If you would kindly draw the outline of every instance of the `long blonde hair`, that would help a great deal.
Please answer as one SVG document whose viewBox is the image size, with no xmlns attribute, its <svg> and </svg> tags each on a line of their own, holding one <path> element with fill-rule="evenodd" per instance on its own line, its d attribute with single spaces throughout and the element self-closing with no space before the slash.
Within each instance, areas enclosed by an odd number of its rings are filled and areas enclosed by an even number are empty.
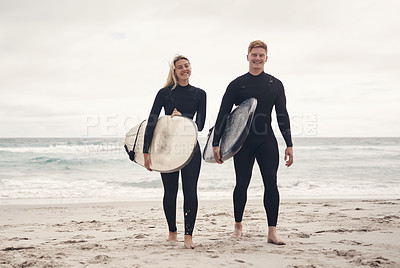
<svg viewBox="0 0 400 268">
<path fill-rule="evenodd" d="M 171 87 L 171 90 L 175 89 L 177 85 L 177 79 L 175 73 L 175 66 L 176 62 L 183 59 L 188 61 L 190 63 L 187 57 L 186 57 L 182 55 L 176 55 L 173 59 L 172 63 L 170 63 L 170 68 L 167 79 L 166 84 L 165 83 L 164 87 Z"/>
</svg>

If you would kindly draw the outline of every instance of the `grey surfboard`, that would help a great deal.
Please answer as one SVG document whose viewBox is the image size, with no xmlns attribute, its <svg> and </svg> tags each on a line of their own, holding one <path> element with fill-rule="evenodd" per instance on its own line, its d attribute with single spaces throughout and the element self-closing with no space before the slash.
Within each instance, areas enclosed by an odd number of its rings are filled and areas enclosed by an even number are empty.
<svg viewBox="0 0 400 268">
<path fill-rule="evenodd" d="M 231 112 L 227 119 L 226 125 L 222 136 L 219 144 L 221 160 L 224 161 L 232 157 L 239 151 L 242 146 L 248 135 L 257 105 L 257 100 L 254 98 L 249 98 L 243 102 Z M 207 162 L 216 163 L 213 153 L 213 148 L 212 143 L 214 135 L 214 126 L 210 131 L 208 135 L 208 139 L 203 152 L 203 159 Z"/>
</svg>

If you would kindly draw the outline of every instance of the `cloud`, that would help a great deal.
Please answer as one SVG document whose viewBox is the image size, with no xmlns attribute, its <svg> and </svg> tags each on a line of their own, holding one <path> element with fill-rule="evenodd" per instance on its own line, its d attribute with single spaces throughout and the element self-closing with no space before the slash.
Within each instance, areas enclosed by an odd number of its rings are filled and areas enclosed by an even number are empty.
<svg viewBox="0 0 400 268">
<path fill-rule="evenodd" d="M 400 99 L 397 90 L 399 83 L 400 38 L 397 33 L 399 22 L 396 12 L 399 8 L 399 1 L 306 1 L 253 1 L 249 2 L 237 1 L 140 1 L 39 1 L 0 1 L 0 121 L 5 122 L 14 135 L 24 128 L 14 125 L 9 118 L 10 111 L 17 122 L 29 122 L 34 117 L 46 124 L 46 117 L 53 115 L 63 117 L 67 125 L 74 126 L 80 116 L 88 114 L 131 114 L 146 117 L 158 89 L 162 87 L 168 71 L 168 62 L 178 52 L 191 58 L 193 69 L 191 83 L 207 90 L 209 118 L 215 117 L 224 91 L 228 83 L 237 76 L 247 71 L 246 50 L 250 40 L 259 39 L 267 41 L 269 46 L 269 57 L 266 69 L 283 80 L 287 90 L 289 109 L 298 114 L 321 114 L 326 128 L 322 133 L 328 133 L 332 121 L 332 132 L 337 129 L 335 117 L 343 119 L 355 106 L 358 110 L 357 117 L 378 118 L 369 107 L 374 106 L 382 113 L 389 114 L 395 107 L 391 101 Z M 347 119 L 355 126 L 347 135 L 361 135 L 365 126 L 356 127 L 361 118 Z M 396 117 L 386 116 L 387 124 L 400 125 Z M 376 129 L 374 136 L 387 135 L 382 129 Z M 51 135 L 52 131 L 42 132 L 38 130 L 35 135 Z M 393 133 L 400 136 L 400 129 L 396 127 Z M 0 136 L 8 135 L 3 127 Z M 349 105 L 353 99 L 356 106 Z M 357 104 L 363 99 L 364 104 Z"/>
</svg>

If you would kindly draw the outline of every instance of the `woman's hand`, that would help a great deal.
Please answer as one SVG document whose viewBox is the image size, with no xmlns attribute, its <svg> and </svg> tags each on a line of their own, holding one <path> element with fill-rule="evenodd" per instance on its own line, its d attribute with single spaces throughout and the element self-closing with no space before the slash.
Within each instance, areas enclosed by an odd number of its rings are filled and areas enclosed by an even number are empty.
<svg viewBox="0 0 400 268">
<path fill-rule="evenodd" d="M 174 116 L 181 116 L 182 114 L 175 108 L 172 113 L 171 116 L 172 119 Z"/>
<path fill-rule="evenodd" d="M 291 147 L 287 147 L 285 151 L 285 156 L 286 166 L 289 167 L 293 164 L 294 160 L 293 159 L 293 148 Z"/>
<path fill-rule="evenodd" d="M 143 154 L 144 156 L 144 164 L 146 169 L 150 171 L 152 171 L 151 167 L 150 169 L 151 163 L 151 161 L 149 153 L 145 153 Z"/>
</svg>

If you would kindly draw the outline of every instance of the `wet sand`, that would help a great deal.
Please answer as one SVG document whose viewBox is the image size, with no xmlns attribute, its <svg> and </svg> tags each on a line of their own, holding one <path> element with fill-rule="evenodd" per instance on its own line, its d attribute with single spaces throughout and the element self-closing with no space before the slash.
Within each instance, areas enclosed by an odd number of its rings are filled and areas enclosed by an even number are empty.
<svg viewBox="0 0 400 268">
<path fill-rule="evenodd" d="M 231 239 L 234 224 L 232 204 L 231 200 L 213 201 L 199 199 L 199 209 L 193 238 L 196 248 L 192 250 L 183 248 L 183 217 L 182 206 L 178 207 L 177 215 L 178 231 L 178 243 L 166 242 L 167 228 L 161 202 L 132 202 L 55 205 L 0 205 L 0 267 L 174 267 L 335 267 L 400 267 L 400 200 L 293 200 L 281 202 L 278 232 L 287 245 L 279 246 L 267 243 L 266 218 L 261 200 L 249 200 L 243 221 L 244 231 L 241 239 Z"/>
</svg>

